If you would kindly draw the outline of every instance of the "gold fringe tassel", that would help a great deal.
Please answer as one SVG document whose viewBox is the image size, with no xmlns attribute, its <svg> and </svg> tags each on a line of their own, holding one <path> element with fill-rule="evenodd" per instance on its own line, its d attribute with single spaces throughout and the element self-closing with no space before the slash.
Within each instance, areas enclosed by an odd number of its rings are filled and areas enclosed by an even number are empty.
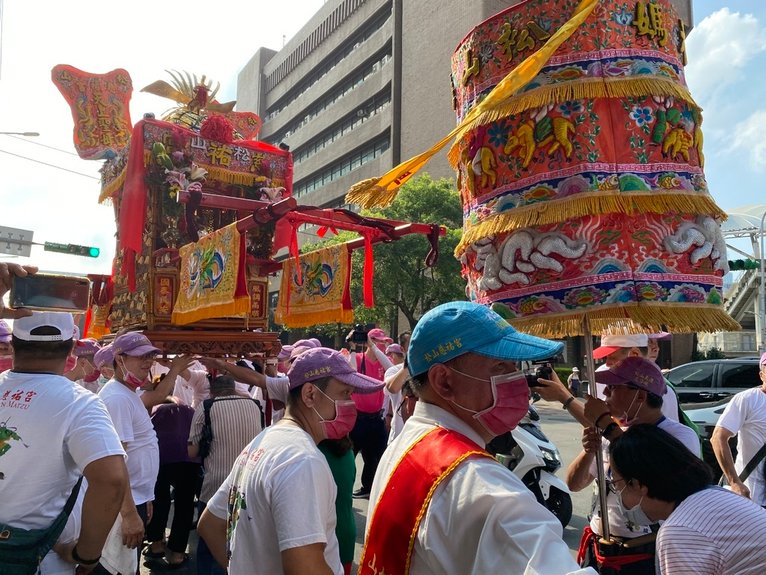
<svg viewBox="0 0 766 575">
<path fill-rule="evenodd" d="M 460 160 L 460 144 L 470 131 L 513 114 L 517 114 L 527 110 L 540 108 L 550 104 L 574 100 L 604 98 L 623 98 L 653 96 L 672 97 L 683 100 L 698 108 L 687 88 L 667 78 L 653 76 L 651 77 L 616 78 L 611 79 L 595 78 L 587 80 L 581 80 L 540 87 L 510 98 L 505 102 L 498 103 L 472 120 L 469 124 L 465 125 L 448 152 L 447 157 L 454 169 Z"/>
<path fill-rule="evenodd" d="M 187 325 L 197 321 L 214 318 L 229 317 L 245 317 L 250 313 L 251 307 L 251 301 L 249 296 L 235 297 L 233 301 L 220 304 L 215 304 L 193 310 L 182 312 L 173 311 L 172 316 L 171 323 L 175 325 Z"/>
<path fill-rule="evenodd" d="M 279 314 L 278 318 L 275 314 L 275 322 L 289 328 L 299 328 L 310 327 L 324 323 L 333 323 L 354 324 L 354 314 L 353 309 L 333 309 L 308 313 L 292 314 Z"/>
<path fill-rule="evenodd" d="M 111 181 L 102 186 L 102 189 L 98 199 L 99 204 L 105 203 L 112 198 L 117 191 L 122 187 L 125 181 L 127 172 L 127 166 L 125 166 L 121 172 Z"/>
<path fill-rule="evenodd" d="M 371 178 L 359 182 L 353 185 L 349 190 L 346 196 L 345 202 L 359 205 L 362 209 L 369 209 L 377 207 L 385 207 L 391 204 L 398 194 L 398 189 L 391 190 L 377 185 L 381 178 Z"/>
<path fill-rule="evenodd" d="M 267 179 L 265 177 L 257 174 L 242 173 L 226 169 L 219 166 L 213 166 L 205 164 L 200 164 L 198 165 L 208 171 L 208 177 L 217 180 L 232 184 L 245 185 L 253 185 L 258 182 L 263 182 Z"/>
<path fill-rule="evenodd" d="M 649 333 L 657 333 L 664 329 L 672 333 L 731 331 L 739 331 L 742 327 L 718 306 L 710 304 L 680 304 L 664 303 L 648 304 L 643 303 L 631 305 L 604 306 L 591 310 L 557 314 L 543 314 L 531 317 L 511 319 L 508 321 L 519 331 L 551 339 L 583 335 L 583 320 L 587 314 L 593 334 L 598 334 L 608 329 L 635 333 L 640 330 Z"/>
<path fill-rule="evenodd" d="M 497 214 L 476 225 L 464 230 L 462 237 L 455 249 L 455 256 L 459 257 L 471 244 L 482 238 L 533 226 L 556 224 L 567 220 L 593 215 L 612 213 L 634 214 L 639 213 L 670 213 L 708 214 L 724 221 L 728 215 L 718 207 L 710 195 L 695 195 L 683 193 L 663 193 L 657 189 L 649 192 L 635 193 L 615 193 L 593 192 L 583 193 L 564 199 L 528 205 Z"/>
<path fill-rule="evenodd" d="M 363 202 L 366 207 L 385 207 L 391 203 L 396 196 L 398 189 L 416 173 L 436 154 L 457 137 L 462 137 L 465 132 L 465 126 L 470 126 L 476 118 L 502 104 L 529 83 L 540 71 L 560 45 L 566 41 L 591 13 L 598 3 L 598 0 L 581 0 L 573 16 L 552 35 L 540 49 L 528 57 L 500 81 L 482 101 L 469 111 L 464 120 L 440 141 L 428 150 L 398 165 L 371 184 L 369 179 L 354 186 L 356 202 L 346 198 L 347 203 Z M 374 194 L 379 194 L 386 193 L 379 197 Z"/>
</svg>

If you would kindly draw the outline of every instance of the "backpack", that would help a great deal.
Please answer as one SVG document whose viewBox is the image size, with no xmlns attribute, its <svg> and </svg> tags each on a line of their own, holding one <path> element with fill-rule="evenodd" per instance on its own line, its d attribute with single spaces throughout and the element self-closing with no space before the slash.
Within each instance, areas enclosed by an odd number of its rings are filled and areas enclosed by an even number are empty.
<svg viewBox="0 0 766 575">
<path fill-rule="evenodd" d="M 43 559 L 52 548 L 63 531 L 77 498 L 82 481 L 81 476 L 74 486 L 61 512 L 49 527 L 44 529 L 28 529 L 15 528 L 6 524 L 0 524 L 0 553 L 3 575 L 34 575 L 38 570 Z"/>
<path fill-rule="evenodd" d="M 253 398 L 241 397 L 227 397 L 225 398 L 211 398 L 203 401 L 203 407 L 205 420 L 201 431 L 198 445 L 199 449 L 198 455 L 203 461 L 209 454 L 211 445 L 213 438 L 212 428 L 210 414 L 210 412 L 213 402 L 220 401 L 246 399 L 253 401 L 258 407 L 261 421 L 261 428 L 265 429 L 265 416 L 264 411 L 259 401 Z"/>
</svg>

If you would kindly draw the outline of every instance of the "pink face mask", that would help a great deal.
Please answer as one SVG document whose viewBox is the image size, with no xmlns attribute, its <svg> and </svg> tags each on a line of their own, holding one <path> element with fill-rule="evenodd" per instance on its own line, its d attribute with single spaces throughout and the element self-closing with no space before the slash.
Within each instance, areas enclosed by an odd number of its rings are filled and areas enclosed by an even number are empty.
<svg viewBox="0 0 766 575">
<path fill-rule="evenodd" d="M 451 368 L 458 373 L 471 378 L 491 383 L 494 401 L 492 405 L 482 411 L 476 411 L 462 406 L 452 401 L 452 403 L 462 409 L 474 413 L 473 417 L 493 436 L 498 436 L 514 429 L 526 414 L 529 406 L 529 390 L 524 373 L 520 371 L 491 377 L 489 380 L 478 378 Z"/>
<path fill-rule="evenodd" d="M 121 360 L 122 367 L 124 374 L 124 383 L 133 388 L 138 389 L 148 381 L 148 378 L 142 380 L 134 374 L 128 370 L 125 364 L 124 360 Z"/>
<path fill-rule="evenodd" d="M 76 367 L 77 363 L 77 359 L 75 356 L 69 355 L 67 358 L 64 370 L 64 373 L 67 373 L 71 371 Z"/>
<path fill-rule="evenodd" d="M 333 420 L 326 420 L 313 408 L 320 419 L 321 426 L 327 439 L 339 439 L 345 437 L 353 429 L 357 416 L 357 411 L 356 406 L 353 400 L 334 400 L 328 396 L 317 387 L 317 390 L 330 400 L 334 402 L 336 415 Z"/>
</svg>

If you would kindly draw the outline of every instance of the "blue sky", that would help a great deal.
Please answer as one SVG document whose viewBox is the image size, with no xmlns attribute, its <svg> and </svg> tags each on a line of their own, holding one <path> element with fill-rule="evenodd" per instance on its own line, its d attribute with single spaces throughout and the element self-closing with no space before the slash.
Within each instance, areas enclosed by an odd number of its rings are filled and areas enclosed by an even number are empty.
<svg viewBox="0 0 766 575">
<path fill-rule="evenodd" d="M 766 84 L 764 73 L 766 66 L 766 3 L 761 0 L 721 1 L 697 0 L 693 3 L 695 26 L 687 40 L 688 65 L 686 70 L 687 82 L 694 97 L 703 110 L 704 151 L 706 159 L 705 171 L 711 193 L 720 207 L 728 211 L 747 204 L 766 203 L 766 194 L 763 190 L 763 181 L 766 174 Z"/>
<path fill-rule="evenodd" d="M 0 134 L 0 225 L 35 230 L 35 240 L 99 246 L 102 257 L 92 259 L 45 252 L 39 247 L 33 248 L 32 261 L 47 270 L 109 274 L 114 250 L 114 222 L 111 206 L 97 205 L 99 162 L 81 160 L 72 154 L 72 122 L 68 106 L 50 81 L 50 70 L 55 64 L 66 63 L 99 74 L 122 66 L 130 72 L 135 88 L 130 112 L 135 123 L 145 111 L 160 114 L 170 106 L 167 100 L 139 93 L 140 88 L 158 79 L 167 79 L 164 69 L 187 70 L 222 82 L 221 101 L 235 98 L 237 73 L 260 45 L 280 49 L 283 35 L 290 38 L 322 4 L 322 0 L 291 0 L 284 2 L 218 0 L 214 3 L 197 0 L 137 0 L 127 3 L 81 0 L 75 3 L 44 0 L 5 0 L 0 78 L 0 131 L 40 131 L 36 143 L 59 148 L 68 154 Z M 766 173 L 766 84 L 763 80 L 766 63 L 766 0 L 717 1 L 699 0 L 694 2 L 695 29 L 689 34 L 687 78 L 693 95 L 704 111 L 706 171 L 711 193 L 722 208 L 729 210 L 747 204 L 766 203 L 761 183 Z M 12 156 L 8 152 L 64 167 L 81 175 L 69 173 Z"/>
</svg>

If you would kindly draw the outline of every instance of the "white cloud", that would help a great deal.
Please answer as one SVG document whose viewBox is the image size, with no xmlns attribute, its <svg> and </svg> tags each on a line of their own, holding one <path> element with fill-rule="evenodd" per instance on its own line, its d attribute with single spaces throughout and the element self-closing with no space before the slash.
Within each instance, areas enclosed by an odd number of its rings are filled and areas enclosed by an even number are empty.
<svg viewBox="0 0 766 575">
<path fill-rule="evenodd" d="M 745 120 L 737 124 L 733 131 L 733 140 L 730 147 L 727 151 L 734 153 L 744 153 L 752 169 L 758 172 L 766 172 L 766 140 L 763 135 L 766 134 L 766 109 L 761 109 L 754 112 Z"/>
<path fill-rule="evenodd" d="M 720 92 L 745 77 L 744 70 L 752 59 L 762 52 L 766 51 L 766 32 L 754 15 L 732 12 L 725 7 L 705 17 L 692 31 L 687 38 L 686 46 L 689 63 L 686 68 L 686 79 L 691 90 L 699 102 L 711 102 Z"/>
</svg>

